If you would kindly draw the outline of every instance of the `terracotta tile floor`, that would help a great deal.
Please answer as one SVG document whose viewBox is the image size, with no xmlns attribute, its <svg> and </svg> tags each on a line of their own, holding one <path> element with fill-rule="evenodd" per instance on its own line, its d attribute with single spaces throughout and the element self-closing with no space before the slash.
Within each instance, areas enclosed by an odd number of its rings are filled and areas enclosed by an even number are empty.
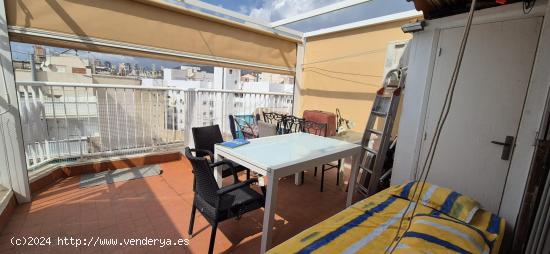
<svg viewBox="0 0 550 254">
<path fill-rule="evenodd" d="M 89 239 L 93 237 L 114 238 L 121 242 L 125 238 L 168 238 L 173 239 L 188 238 L 187 232 L 193 195 L 192 190 L 192 175 L 189 163 L 185 160 L 161 164 L 163 173 L 158 176 L 107 185 L 85 188 L 79 188 L 79 177 L 68 178 L 35 194 L 31 203 L 18 206 L 0 236 L 0 253 L 168 253 L 207 253 L 211 228 L 199 212 L 195 222 L 195 234 L 188 246 L 167 247 L 139 246 L 122 247 L 90 246 L 73 247 L 57 245 L 58 237 L 73 237 L 81 239 Z M 336 170 L 328 171 L 325 180 L 325 192 L 319 192 L 320 176 L 314 177 L 311 169 L 306 175 L 304 186 L 295 186 L 293 177 L 288 177 L 280 180 L 276 217 L 276 226 L 273 243 L 278 244 L 307 228 L 331 216 L 344 208 L 346 193 L 343 187 L 336 187 L 335 182 Z M 215 253 L 259 253 L 263 209 L 245 215 L 239 220 L 229 220 L 221 223 L 218 230 L 215 248 Z M 15 247 L 10 243 L 13 236 L 18 237 L 51 237 L 52 246 L 37 246 Z"/>
</svg>

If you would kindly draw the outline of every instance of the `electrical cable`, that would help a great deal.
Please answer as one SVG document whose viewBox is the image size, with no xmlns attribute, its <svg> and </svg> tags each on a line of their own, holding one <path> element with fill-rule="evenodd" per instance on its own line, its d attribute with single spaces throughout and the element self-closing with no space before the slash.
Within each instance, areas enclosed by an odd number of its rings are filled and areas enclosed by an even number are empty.
<svg viewBox="0 0 550 254">
<path fill-rule="evenodd" d="M 309 70 L 309 72 L 314 73 L 330 78 L 338 80 L 345 81 L 362 85 L 369 86 L 377 88 L 380 88 L 380 85 L 363 82 L 350 79 L 342 78 L 334 76 L 318 71 L 313 70 Z"/>
<path fill-rule="evenodd" d="M 371 77 L 378 78 L 382 78 L 382 76 L 380 75 L 366 74 L 356 73 L 344 72 L 338 71 L 334 71 L 326 69 L 315 67 L 304 67 L 304 71 L 308 69 L 314 69 L 322 71 L 334 73 L 339 74 L 349 75 L 358 76 Z"/>
<path fill-rule="evenodd" d="M 373 54 L 382 53 L 386 51 L 385 47 L 384 49 L 376 49 L 362 52 L 358 52 L 351 54 L 337 57 L 325 59 L 320 60 L 312 62 L 305 63 L 301 66 L 306 66 L 314 64 L 329 62 L 340 60 L 348 58 L 353 58 L 358 57 L 364 55 L 368 55 Z"/>
<path fill-rule="evenodd" d="M 434 136 L 430 144 L 426 158 L 418 181 L 416 182 L 412 197 L 407 206 L 400 220 L 398 228 L 394 238 L 392 240 L 386 251 L 386 253 L 389 249 L 391 254 L 395 250 L 402 238 L 399 238 L 399 234 L 403 226 L 403 222 L 413 202 L 414 206 L 411 215 L 407 220 L 410 221 L 405 231 L 409 230 L 414 215 L 419 202 L 428 176 L 430 172 L 434 156 L 440 137 L 442 130 L 450 111 L 456 86 L 462 63 L 471 27 L 477 1 L 478 0 L 472 0 L 468 17 L 455 66 L 452 74 L 450 83 L 443 106 L 438 119 Z M 421 185 L 418 197 L 416 195 L 419 185 Z"/>
</svg>

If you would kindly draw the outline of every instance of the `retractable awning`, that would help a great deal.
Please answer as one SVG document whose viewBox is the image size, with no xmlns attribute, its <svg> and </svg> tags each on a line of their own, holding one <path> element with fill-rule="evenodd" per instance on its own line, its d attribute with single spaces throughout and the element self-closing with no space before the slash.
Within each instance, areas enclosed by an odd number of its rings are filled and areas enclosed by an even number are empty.
<svg viewBox="0 0 550 254">
<path fill-rule="evenodd" d="M 290 74 L 294 72 L 296 64 L 296 50 L 298 39 L 273 32 L 257 29 L 232 21 L 193 12 L 172 4 L 157 0 L 47 0 L 43 1 L 29 0 L 5 0 L 6 11 L 11 40 L 23 42 L 110 53 L 150 57 L 195 63 Z"/>
</svg>

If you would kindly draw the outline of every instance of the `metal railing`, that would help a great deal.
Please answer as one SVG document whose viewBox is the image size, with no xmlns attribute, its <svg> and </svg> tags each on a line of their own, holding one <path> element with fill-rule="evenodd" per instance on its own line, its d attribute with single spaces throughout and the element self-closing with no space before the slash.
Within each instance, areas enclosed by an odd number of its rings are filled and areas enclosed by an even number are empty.
<svg viewBox="0 0 550 254">
<path fill-rule="evenodd" d="M 28 170 L 34 170 L 52 161 L 75 160 L 80 161 L 93 158 L 125 155 L 150 152 L 192 144 L 190 131 L 192 127 L 219 124 L 225 135 L 230 136 L 228 116 L 232 114 L 245 115 L 258 113 L 263 110 L 291 113 L 293 104 L 291 94 L 219 90 L 183 89 L 164 87 L 151 87 L 116 85 L 48 82 L 17 82 L 19 94 L 19 104 Z"/>
</svg>

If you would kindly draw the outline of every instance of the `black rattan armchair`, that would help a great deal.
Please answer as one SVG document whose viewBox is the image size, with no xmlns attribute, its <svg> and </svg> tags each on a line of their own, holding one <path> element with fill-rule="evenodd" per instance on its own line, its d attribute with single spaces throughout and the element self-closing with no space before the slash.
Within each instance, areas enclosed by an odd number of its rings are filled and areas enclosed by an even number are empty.
<svg viewBox="0 0 550 254">
<path fill-rule="evenodd" d="M 327 130 L 327 125 L 323 123 L 319 123 L 312 121 L 308 121 L 306 120 L 302 122 L 302 131 L 308 133 L 321 136 L 326 136 Z M 335 168 L 339 169 L 342 163 L 342 159 L 337 161 L 337 164 L 328 163 L 321 166 L 321 182 L 320 191 L 323 192 L 324 188 L 324 180 L 325 172 L 331 169 Z M 337 171 L 336 181 L 336 185 L 339 185 L 340 175 Z M 314 176 L 317 176 L 318 167 L 315 167 Z M 302 177 L 303 180 L 303 174 Z"/>
<path fill-rule="evenodd" d="M 210 160 L 210 164 L 214 162 L 214 145 L 220 143 L 224 142 L 220 129 L 218 125 L 213 125 L 209 126 L 201 127 L 196 127 L 192 128 L 192 133 L 195 146 L 197 150 L 197 156 L 202 157 L 208 156 Z M 237 173 L 246 170 L 247 178 L 248 180 L 250 177 L 250 170 L 242 166 L 232 162 L 232 165 L 235 169 Z M 222 171 L 222 177 L 224 178 L 233 175 L 231 171 L 226 169 Z"/>
<path fill-rule="evenodd" d="M 212 227 L 208 253 L 213 253 L 214 245 L 218 223 L 231 218 L 237 218 L 246 213 L 263 207 L 265 203 L 265 197 L 251 188 L 250 185 L 258 181 L 256 177 L 242 182 L 236 182 L 233 184 L 219 189 L 213 174 L 214 166 L 226 165 L 233 171 L 233 166 L 231 162 L 224 160 L 211 164 L 205 157 L 198 157 L 192 154 L 193 150 L 186 148 L 185 155 L 192 165 L 196 184 L 194 188 L 194 198 L 191 215 L 188 233 L 192 238 L 195 214 L 197 209 L 206 219 Z"/>
</svg>

